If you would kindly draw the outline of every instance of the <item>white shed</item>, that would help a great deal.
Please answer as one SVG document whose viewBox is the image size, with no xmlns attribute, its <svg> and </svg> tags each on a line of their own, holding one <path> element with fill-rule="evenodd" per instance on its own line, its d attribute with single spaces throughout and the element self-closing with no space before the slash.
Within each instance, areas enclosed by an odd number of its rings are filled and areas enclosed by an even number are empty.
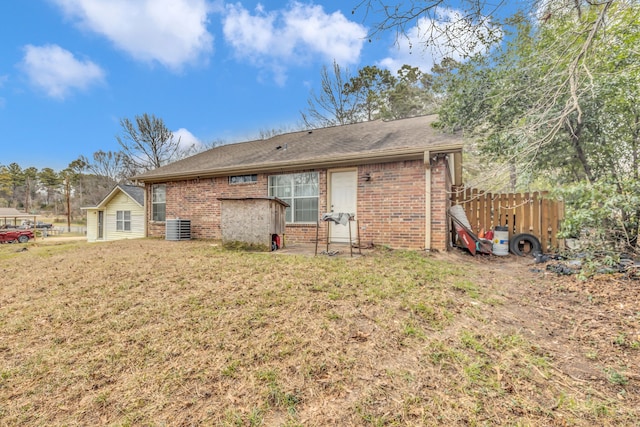
<svg viewBox="0 0 640 427">
<path fill-rule="evenodd" d="M 82 208 L 87 211 L 87 242 L 108 241 L 126 239 L 141 238 L 146 236 L 146 226 L 144 202 L 144 188 L 136 186 L 119 184 L 96 206 Z"/>
</svg>

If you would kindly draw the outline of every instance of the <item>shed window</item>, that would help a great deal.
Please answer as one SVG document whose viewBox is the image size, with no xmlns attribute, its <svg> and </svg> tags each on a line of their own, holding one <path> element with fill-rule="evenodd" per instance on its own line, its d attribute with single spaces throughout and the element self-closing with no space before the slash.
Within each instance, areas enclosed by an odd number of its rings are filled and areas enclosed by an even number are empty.
<svg viewBox="0 0 640 427">
<path fill-rule="evenodd" d="M 229 184 L 238 184 L 249 183 L 253 183 L 257 182 L 257 174 L 252 174 L 250 175 L 243 175 L 229 176 Z"/>
<path fill-rule="evenodd" d="M 319 175 L 317 172 L 303 173 L 269 176 L 269 196 L 277 197 L 290 205 L 286 210 L 286 223 L 314 223 L 318 220 Z"/>
<path fill-rule="evenodd" d="M 131 211 L 116 211 L 116 231 L 131 231 Z"/>
<path fill-rule="evenodd" d="M 157 184 L 152 186 L 152 221 L 165 221 L 166 215 L 166 184 Z"/>
</svg>

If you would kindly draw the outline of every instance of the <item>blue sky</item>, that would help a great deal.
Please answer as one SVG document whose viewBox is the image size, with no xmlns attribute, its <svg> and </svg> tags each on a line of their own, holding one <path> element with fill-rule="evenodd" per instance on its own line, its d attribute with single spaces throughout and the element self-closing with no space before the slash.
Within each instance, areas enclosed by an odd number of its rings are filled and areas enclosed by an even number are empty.
<svg viewBox="0 0 640 427">
<path fill-rule="evenodd" d="M 363 13 L 350 13 L 356 1 L 305 1 L 235 2 L 187 0 L 29 0 L 4 2 L 1 7 L 0 44 L 0 127 L 2 134 L 0 164 L 5 165 L 15 162 L 24 167 L 63 169 L 82 154 L 90 159 L 95 151 L 119 151 L 115 136 L 122 134 L 120 119 L 148 113 L 163 119 L 168 128 L 186 144 L 196 144 L 219 140 L 234 142 L 258 138 L 260 130 L 293 129 L 298 124 L 311 90 L 318 91 L 321 67 L 336 61 L 353 72 L 366 65 L 378 65 L 395 71 L 405 62 L 429 71 L 433 61 L 430 54 L 417 48 L 410 54 L 407 41 L 395 46 L 395 33 L 384 34 L 368 42 L 367 34 L 375 19 L 365 22 Z M 419 33 L 412 29 L 413 45 L 417 45 Z"/>
</svg>

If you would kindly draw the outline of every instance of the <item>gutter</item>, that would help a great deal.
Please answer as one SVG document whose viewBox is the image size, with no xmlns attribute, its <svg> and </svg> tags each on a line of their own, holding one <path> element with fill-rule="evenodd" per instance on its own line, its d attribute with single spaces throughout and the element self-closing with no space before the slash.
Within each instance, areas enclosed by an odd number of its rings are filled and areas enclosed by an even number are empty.
<svg viewBox="0 0 640 427">
<path fill-rule="evenodd" d="M 265 164 L 249 165 L 241 165 L 214 169 L 185 172 L 178 172 L 146 177 L 142 176 L 131 178 L 140 183 L 150 183 L 215 177 L 246 173 L 278 172 L 305 169 L 336 167 L 396 161 L 424 159 L 425 150 L 431 153 L 457 153 L 462 152 L 462 144 L 455 144 L 443 144 L 409 150 L 405 149 L 387 151 L 362 155 L 361 153 L 353 154 L 338 158 L 333 157 L 329 158 L 301 161 L 282 161 Z"/>
</svg>

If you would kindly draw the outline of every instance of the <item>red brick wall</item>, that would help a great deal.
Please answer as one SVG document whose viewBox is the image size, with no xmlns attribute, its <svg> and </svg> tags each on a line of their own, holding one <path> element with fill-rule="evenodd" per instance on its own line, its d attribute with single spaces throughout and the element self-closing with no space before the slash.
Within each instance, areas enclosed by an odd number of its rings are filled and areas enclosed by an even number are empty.
<svg viewBox="0 0 640 427">
<path fill-rule="evenodd" d="M 182 218 L 191 220 L 191 232 L 193 238 L 218 239 L 222 237 L 220 226 L 220 203 L 219 198 L 234 197 L 264 197 L 268 195 L 268 174 L 257 174 L 257 182 L 229 185 L 227 177 L 212 178 L 182 181 L 166 182 L 166 219 L 173 219 Z M 286 240 L 293 242 L 315 242 L 316 236 L 316 225 L 288 224 L 286 232 Z M 326 212 L 326 171 L 319 171 L 319 183 L 320 187 L 319 212 Z M 148 227 L 148 236 L 153 237 L 165 237 L 165 223 L 150 221 Z M 147 186 L 147 200 L 151 200 L 151 187 Z M 151 202 L 147 208 L 147 216 L 151 219 Z M 326 239 L 324 231 L 320 229 L 320 239 Z M 295 171 L 289 173 L 305 172 L 309 171 Z"/>
<path fill-rule="evenodd" d="M 425 183 L 426 179 L 424 162 L 420 160 L 358 166 L 357 188 L 358 194 L 357 217 L 359 221 L 361 242 L 365 244 L 386 245 L 394 248 L 415 249 L 425 249 L 425 220 L 426 198 Z M 183 218 L 191 220 L 193 238 L 220 239 L 220 197 L 263 197 L 268 195 L 268 174 L 258 174 L 257 183 L 229 185 L 227 177 L 171 182 L 166 182 L 166 219 Z M 448 206 L 448 194 L 449 184 L 446 159 L 441 155 L 432 165 L 431 173 L 432 189 L 432 249 L 445 250 L 447 245 L 447 226 L 445 213 Z M 316 224 L 288 224 L 286 228 L 286 243 L 314 243 L 316 238 Z M 327 171 L 322 169 L 319 173 L 319 215 L 327 211 Z M 165 224 L 149 221 L 148 236 L 164 237 Z M 319 234 L 321 242 L 325 241 L 327 226 L 321 223 Z M 148 218 L 152 217 L 150 202 L 147 208 Z M 149 187 L 147 200 L 151 200 Z M 287 173 L 306 172 L 300 170 Z M 368 174 L 370 181 L 364 178 Z"/>
<path fill-rule="evenodd" d="M 446 211 L 450 206 L 450 199 L 451 179 L 446 155 L 438 155 L 437 160 L 431 162 L 431 183 L 432 187 L 431 198 L 431 249 L 443 251 L 447 249 L 448 241 L 448 222 L 446 216 Z"/>
<path fill-rule="evenodd" d="M 358 172 L 358 200 L 357 215 L 359 220 L 361 241 L 365 244 L 386 245 L 397 248 L 419 249 L 424 248 L 425 234 L 425 168 L 422 160 L 408 161 L 360 166 Z M 367 173 L 371 177 L 368 182 L 364 178 Z"/>
</svg>

